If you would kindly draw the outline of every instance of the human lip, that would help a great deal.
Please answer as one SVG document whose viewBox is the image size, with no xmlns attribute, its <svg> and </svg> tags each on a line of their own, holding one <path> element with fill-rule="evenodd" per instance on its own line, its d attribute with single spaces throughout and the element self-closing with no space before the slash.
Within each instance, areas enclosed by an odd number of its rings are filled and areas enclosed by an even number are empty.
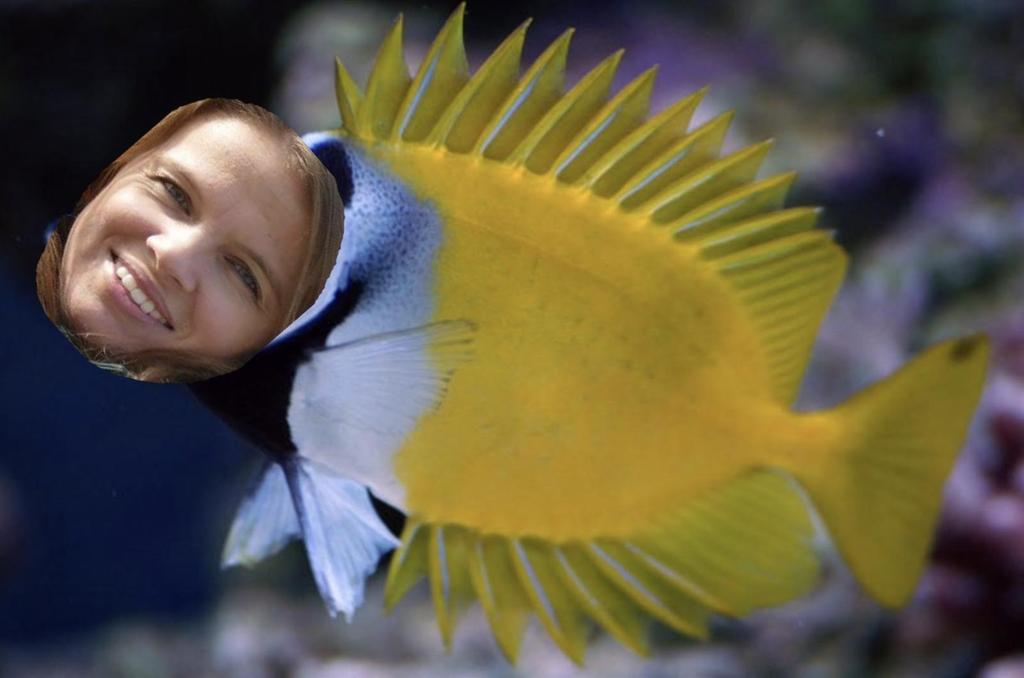
<svg viewBox="0 0 1024 678">
<path fill-rule="evenodd" d="M 113 274 L 114 282 L 121 296 L 127 299 L 131 304 L 136 312 L 145 319 L 173 330 L 174 324 L 158 287 L 147 274 L 144 267 L 121 257 L 112 251 Z"/>
</svg>

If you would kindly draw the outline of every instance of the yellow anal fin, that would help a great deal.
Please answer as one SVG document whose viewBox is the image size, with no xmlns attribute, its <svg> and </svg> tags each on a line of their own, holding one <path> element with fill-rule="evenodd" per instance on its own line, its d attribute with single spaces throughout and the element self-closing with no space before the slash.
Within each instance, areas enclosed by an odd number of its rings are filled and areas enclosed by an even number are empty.
<svg viewBox="0 0 1024 678">
<path fill-rule="evenodd" d="M 564 584 L 590 616 L 622 643 L 639 654 L 647 655 L 649 651 L 647 635 L 650 619 L 648 615 L 606 577 L 576 545 L 562 545 L 554 549 L 558 573 Z"/>
<path fill-rule="evenodd" d="M 383 140 L 389 137 L 399 108 L 409 88 L 410 79 L 404 59 L 402 39 L 404 18 L 400 15 L 380 47 L 367 83 L 366 94 L 357 116 L 357 124 L 358 134 Z"/>
<path fill-rule="evenodd" d="M 660 224 L 670 223 L 689 211 L 727 191 L 749 183 L 753 180 L 771 145 L 772 141 L 765 141 L 748 147 L 701 167 L 669 185 L 638 207 L 639 211 L 648 213 L 653 221 Z"/>
<path fill-rule="evenodd" d="M 630 597 L 637 606 L 682 634 L 704 639 L 708 637 L 708 620 L 711 610 L 695 598 L 645 569 L 630 568 L 630 562 L 624 562 L 618 558 L 618 543 L 613 540 L 600 540 L 585 543 L 581 546 L 583 553 L 619 588 Z"/>
<path fill-rule="evenodd" d="M 637 171 L 611 198 L 627 210 L 635 209 L 678 180 L 718 155 L 733 114 L 727 111 L 664 148 Z"/>
<path fill-rule="evenodd" d="M 521 640 L 527 624 L 532 605 L 526 593 L 521 586 L 505 539 L 497 537 L 482 537 L 475 540 L 470 551 L 470 574 L 474 589 L 487 617 L 502 653 L 513 664 L 516 660 Z"/>
<path fill-rule="evenodd" d="M 604 197 L 610 197 L 657 155 L 679 138 L 685 135 L 685 130 L 693 113 L 706 92 L 704 88 L 676 102 L 629 134 L 609 150 L 578 180 L 581 185 L 590 187 L 595 194 Z"/>
<path fill-rule="evenodd" d="M 515 86 L 518 79 L 521 55 L 527 29 L 531 21 L 527 20 L 507 37 L 470 79 L 454 99 L 433 130 L 425 139 L 425 143 L 436 145 L 443 144 L 455 153 L 465 153 L 470 151 L 499 106 Z"/>
<path fill-rule="evenodd" d="M 780 212 L 736 225 L 732 240 L 728 229 L 715 234 L 709 244 L 713 264 L 733 287 L 738 298 L 746 309 L 759 342 L 773 392 L 780 403 L 789 406 L 795 399 L 818 328 L 845 274 L 846 255 L 832 242 L 830 232 L 812 229 L 814 211 L 797 209 Z M 745 239 L 749 246 L 741 247 Z"/>
<path fill-rule="evenodd" d="M 627 554 L 621 559 L 633 563 L 634 568 L 646 568 L 682 590 L 691 593 L 717 611 L 739 617 L 756 608 L 781 603 L 804 593 L 817 581 L 818 563 L 811 547 L 813 528 L 801 497 L 789 480 L 776 472 L 756 471 L 742 476 L 668 516 L 654 529 L 629 540 L 619 548 Z"/>
<path fill-rule="evenodd" d="M 405 98 L 397 115 L 392 135 L 393 140 L 418 141 L 424 139 L 437 122 L 456 94 L 469 78 L 469 69 L 463 41 L 463 23 L 465 3 L 461 3 L 453 13 L 435 39 L 406 93 Z"/>
<path fill-rule="evenodd" d="M 557 645 L 577 664 L 583 664 L 589 625 L 587 616 L 575 598 L 556 575 L 559 565 L 551 550 L 551 546 L 544 541 L 525 539 L 511 539 L 509 543 L 510 555 L 521 585 L 531 600 L 536 615 Z"/>
<path fill-rule="evenodd" d="M 457 614 L 471 599 L 472 589 L 469 566 L 471 543 L 465 530 L 456 526 L 441 526 L 431 525 L 430 532 L 428 563 L 432 598 L 438 623 L 444 645 L 450 649 L 455 627 Z"/>
<path fill-rule="evenodd" d="M 594 116 L 592 120 L 572 139 L 554 162 L 552 170 L 560 181 L 572 183 L 581 177 L 587 169 L 626 135 L 642 123 L 647 115 L 657 67 L 647 70 L 628 84 Z"/>
<path fill-rule="evenodd" d="M 428 553 L 430 538 L 429 527 L 410 519 L 404 529 L 401 546 L 394 552 L 390 565 L 385 590 L 385 606 L 388 610 L 395 606 L 416 583 L 428 574 Z"/>
<path fill-rule="evenodd" d="M 501 160 L 506 158 L 536 123 L 560 96 L 564 80 L 566 59 L 573 29 L 568 29 L 541 54 L 502 104 L 480 136 L 473 151 L 490 159 Z"/>
<path fill-rule="evenodd" d="M 556 158 L 568 143 L 605 102 L 623 52 L 619 50 L 600 63 L 580 80 L 570 91 L 560 98 L 506 159 L 511 162 L 524 164 L 532 172 L 540 174 L 547 172 Z"/>
<path fill-rule="evenodd" d="M 515 661 L 529 614 L 534 614 L 554 641 L 575 662 L 582 663 L 593 620 L 629 648 L 645 655 L 648 649 L 647 630 L 652 617 L 688 636 L 707 638 L 709 617 L 715 612 L 738 616 L 753 609 L 786 601 L 807 591 L 817 581 L 817 561 L 810 544 L 814 532 L 801 496 L 793 482 L 779 472 L 760 470 L 747 473 L 701 495 L 630 538 L 602 538 L 554 543 L 536 538 L 482 535 L 473 530 L 453 525 L 420 525 L 413 519 L 393 563 L 386 599 L 390 605 L 427 571 L 438 620 L 446 646 L 451 640 L 458 611 L 472 593 L 480 600 L 501 650 L 511 663 Z"/>
</svg>

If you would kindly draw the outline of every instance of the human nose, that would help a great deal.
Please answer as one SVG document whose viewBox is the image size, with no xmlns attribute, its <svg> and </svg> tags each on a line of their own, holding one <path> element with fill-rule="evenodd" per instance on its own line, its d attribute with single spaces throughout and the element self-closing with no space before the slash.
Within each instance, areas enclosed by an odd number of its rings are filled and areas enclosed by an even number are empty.
<svg viewBox="0 0 1024 678">
<path fill-rule="evenodd" d="M 156 271 L 168 277 L 183 290 L 190 293 L 197 289 L 201 274 L 202 256 L 206 246 L 206 238 L 201 229 L 193 226 L 175 224 L 166 227 L 159 232 L 148 237 L 146 243 L 154 258 Z"/>
</svg>

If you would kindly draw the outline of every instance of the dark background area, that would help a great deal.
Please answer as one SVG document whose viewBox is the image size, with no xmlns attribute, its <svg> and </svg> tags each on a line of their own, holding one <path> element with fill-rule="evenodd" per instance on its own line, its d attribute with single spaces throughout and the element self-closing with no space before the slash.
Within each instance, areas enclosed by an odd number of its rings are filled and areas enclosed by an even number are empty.
<svg viewBox="0 0 1024 678">
<path fill-rule="evenodd" d="M 0 674 L 5 650 L 19 653 L 92 634 L 127 619 L 186 624 L 207 618 L 235 577 L 218 572 L 218 555 L 232 515 L 259 458 L 179 387 L 141 384 L 103 373 L 85 362 L 45 319 L 35 298 L 34 270 L 47 222 L 71 210 L 79 194 L 101 169 L 174 107 L 204 97 L 233 97 L 270 107 L 301 132 L 334 126 L 332 64 L 338 53 L 361 80 L 391 19 L 404 10 L 413 67 L 453 3 L 209 2 L 0 2 L 0 137 L 6 160 L 0 170 L 0 329 Z M 824 223 L 853 254 L 851 284 L 827 327 L 805 400 L 810 406 L 832 401 L 895 366 L 909 350 L 951 333 L 987 329 L 997 339 L 997 364 L 1024 381 L 1024 323 L 1020 301 L 1024 231 L 1024 9 L 1015 1 L 776 2 L 577 2 L 469 3 L 465 29 L 473 66 L 525 17 L 533 17 L 524 64 L 567 25 L 579 28 L 569 63 L 570 82 L 616 47 L 628 47 L 617 86 L 655 62 L 662 64 L 654 108 L 708 83 L 713 87 L 700 115 L 738 110 L 728 146 L 776 136 L 769 169 L 802 171 L 788 203 L 824 205 Z M 1024 545 L 1018 557 L 983 601 L 1020 595 L 1020 609 L 994 612 L 988 601 L 941 612 L 954 621 L 943 642 L 957 641 L 969 627 L 1003 629 L 971 644 L 946 675 L 968 675 L 990 657 L 1023 651 L 1024 601 Z M 1024 391 L 1004 390 L 988 397 L 997 436 L 977 444 L 980 468 L 993 468 L 990 458 L 999 445 L 1024 458 Z M 853 635 L 867 675 L 903 647 L 886 634 L 901 624 L 875 611 Z M 1016 556 L 959 541 L 953 528 L 954 569 L 990 583 L 989 564 Z M 282 581 L 322 616 L 301 559 Z M 1024 494 L 1024 470 L 1017 481 L 990 480 L 979 496 Z M 934 585 L 955 595 L 982 595 L 946 573 Z M 1000 536 L 1001 544 L 1024 543 L 1024 516 L 1020 535 Z"/>
<path fill-rule="evenodd" d="M 194 401 L 184 388 L 137 383 L 104 373 L 86 363 L 46 320 L 35 297 L 34 272 L 47 222 L 71 210 L 83 189 L 105 166 L 175 106 L 206 97 L 236 98 L 270 107 L 282 75 L 278 46 L 286 27 L 312 3 L 224 1 L 200 3 L 147 0 L 140 2 L 71 1 L 65 2 L 0 2 L 0 134 L 7 159 L 0 175 L 0 200 L 6 207 L 0 218 L 0 322 L 5 330 L 0 348 L 0 493 L 0 527 L 10 526 L 0 541 L 11 555 L 0 561 L 0 641 L 44 642 L 128 615 L 187 617 L 207 609 L 217 588 L 219 546 L 257 456 Z M 472 11 L 475 37 L 490 40 L 531 14 L 548 14 L 553 21 L 585 14 L 584 3 L 528 3 L 517 7 L 483 3 Z M 418 5 L 420 15 L 444 17 L 453 4 Z M 397 2 L 377 8 L 391 18 L 404 8 Z M 331 67 L 334 54 L 322 53 L 321 62 Z"/>
<path fill-rule="evenodd" d="M 0 134 L 7 159 L 0 182 L 0 198 L 6 207 L 0 223 L 0 272 L 5 290 L 0 300 L 4 336 L 0 350 L 0 472 L 6 480 L 7 513 L 18 512 L 18 550 L 0 582 L 0 638 L 19 643 L 45 640 L 100 625 L 120 615 L 151 613 L 177 616 L 197 613 L 208 605 L 215 589 L 218 545 L 231 509 L 225 502 L 225 480 L 241 489 L 250 455 L 180 387 L 136 383 L 104 373 L 86 363 L 52 327 L 34 299 L 34 265 L 42 246 L 42 229 L 48 221 L 71 210 L 81 190 L 100 170 L 172 108 L 201 97 L 224 96 L 265 103 L 275 80 L 271 63 L 274 41 L 289 12 L 284 3 L 266 3 L 260 8 L 228 3 L 117 2 L 0 3 Z"/>
</svg>

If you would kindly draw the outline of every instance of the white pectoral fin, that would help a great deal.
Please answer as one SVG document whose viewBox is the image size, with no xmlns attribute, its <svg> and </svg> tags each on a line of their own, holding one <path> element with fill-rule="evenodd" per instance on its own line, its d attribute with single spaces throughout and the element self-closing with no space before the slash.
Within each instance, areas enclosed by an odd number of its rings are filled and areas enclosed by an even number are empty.
<svg viewBox="0 0 1024 678">
<path fill-rule="evenodd" d="M 476 325 L 464 320 L 452 320 L 396 331 L 380 332 L 338 342 L 311 353 L 307 362 L 299 368 L 293 389 L 288 418 L 294 442 L 303 456 L 345 471 L 346 475 L 370 487 L 375 494 L 397 507 L 403 506 L 402 490 L 394 476 L 392 464 L 393 455 L 423 415 L 440 407 L 456 368 L 471 359 Z"/>
<path fill-rule="evenodd" d="M 471 358 L 474 324 L 464 320 L 453 320 L 402 330 L 378 334 L 319 349 L 313 353 L 313 362 L 330 386 L 306 395 L 306 403 L 327 422 L 361 428 L 382 433 L 403 432 L 425 411 L 433 409 L 440 403 L 452 374 L 457 367 Z"/>
<path fill-rule="evenodd" d="M 381 556 L 395 548 L 399 542 L 378 517 L 365 486 L 342 476 L 311 460 L 297 456 L 285 464 L 287 475 L 295 502 L 310 565 L 320 593 L 332 616 L 342 613 L 348 621 L 362 601 L 365 579 L 374 572 Z"/>
<path fill-rule="evenodd" d="M 261 560 L 277 552 L 289 542 L 299 536 L 299 524 L 282 467 L 275 463 L 267 463 L 261 471 L 256 483 L 244 499 L 233 522 L 222 556 L 222 568 L 240 565 L 251 567 Z"/>
</svg>

